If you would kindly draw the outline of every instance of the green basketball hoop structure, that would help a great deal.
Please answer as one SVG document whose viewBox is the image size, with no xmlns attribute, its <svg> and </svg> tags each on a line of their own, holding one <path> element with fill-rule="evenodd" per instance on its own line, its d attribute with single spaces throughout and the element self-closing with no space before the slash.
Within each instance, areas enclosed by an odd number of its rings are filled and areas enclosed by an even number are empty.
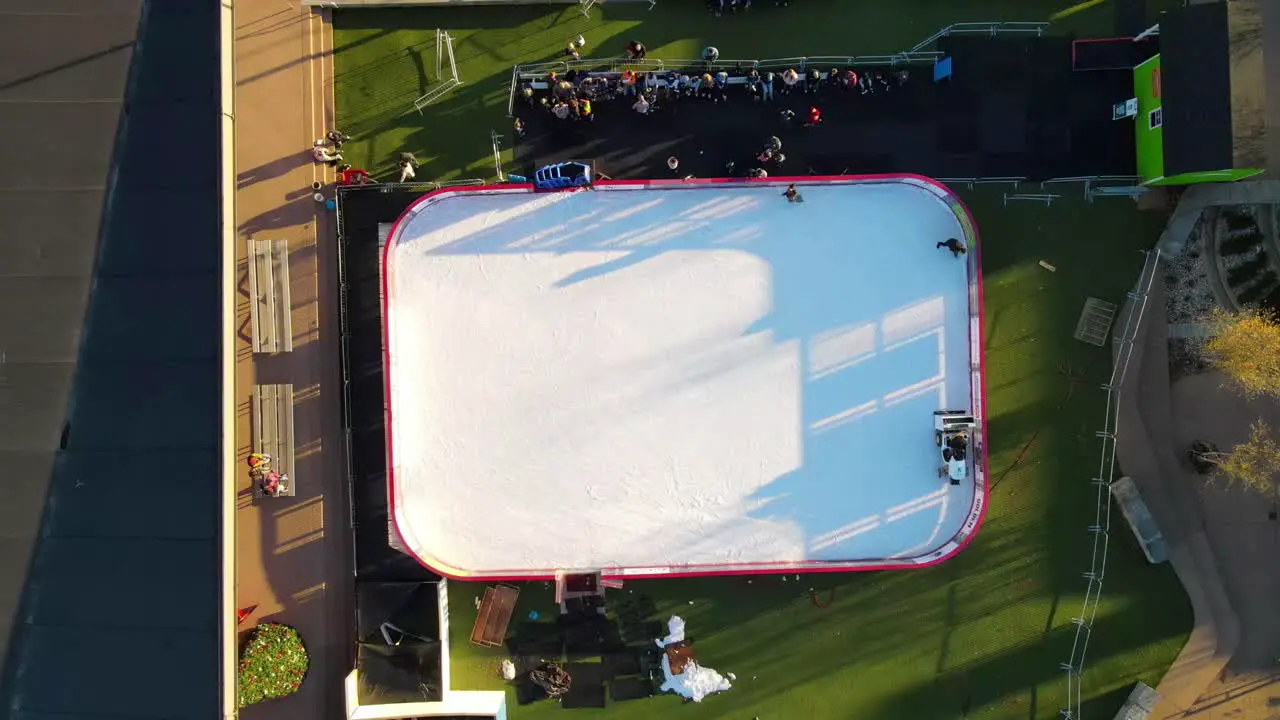
<svg viewBox="0 0 1280 720">
<path fill-rule="evenodd" d="M 462 84 L 458 74 L 453 47 L 453 40 L 448 32 L 437 29 L 435 39 L 435 77 L 438 84 L 430 89 L 423 95 L 415 100 L 413 104 L 414 109 L 421 114 L 424 108 L 442 97 L 450 91 Z M 441 73 L 447 69 L 447 75 Z M 447 59 L 447 68 L 445 64 Z"/>
</svg>

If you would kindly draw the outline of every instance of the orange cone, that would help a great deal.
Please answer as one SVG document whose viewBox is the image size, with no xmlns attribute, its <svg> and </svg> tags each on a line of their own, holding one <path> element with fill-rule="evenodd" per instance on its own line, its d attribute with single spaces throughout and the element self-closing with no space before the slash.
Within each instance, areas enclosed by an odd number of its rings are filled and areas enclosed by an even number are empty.
<svg viewBox="0 0 1280 720">
<path fill-rule="evenodd" d="M 237 610 L 237 624 L 241 623 L 247 618 L 251 616 L 258 606 L 256 604 L 251 606 Z"/>
</svg>

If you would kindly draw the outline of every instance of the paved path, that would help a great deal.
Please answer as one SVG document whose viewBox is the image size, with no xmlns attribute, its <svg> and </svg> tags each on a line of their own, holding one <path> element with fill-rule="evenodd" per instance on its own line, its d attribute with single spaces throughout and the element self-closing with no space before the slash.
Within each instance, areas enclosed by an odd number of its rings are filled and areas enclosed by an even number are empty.
<svg viewBox="0 0 1280 720">
<path fill-rule="evenodd" d="M 235 0 L 237 225 L 241 288 L 238 310 L 242 329 L 237 340 L 237 444 L 242 464 L 250 446 L 249 405 L 253 383 L 291 383 L 295 386 L 296 498 L 254 501 L 248 475 L 242 480 L 237 518 L 237 603 L 259 606 L 251 621 L 278 620 L 298 627 L 312 655 L 312 670 L 301 691 L 292 697 L 245 710 L 243 718 L 336 718 L 342 705 L 342 678 L 347 671 L 351 649 L 349 537 L 341 444 L 336 304 L 336 240 L 324 208 L 312 200 L 311 183 L 330 180 L 310 156 L 311 145 L 332 123 L 332 35 L 327 10 L 315 10 L 282 0 Z M 290 353 L 256 357 L 249 351 L 246 248 L 248 238 L 283 239 L 289 242 L 294 350 Z"/>
<path fill-rule="evenodd" d="M 1276 499 L 1238 489 L 1208 486 L 1188 477 L 1204 511 L 1204 528 L 1220 568 L 1225 587 L 1242 629 L 1240 641 L 1223 676 L 1211 683 L 1197 700 L 1190 718 L 1280 718 L 1280 678 L 1275 661 L 1280 655 L 1280 616 L 1275 607 L 1280 594 L 1280 523 L 1275 519 Z M 1224 377 L 1215 373 L 1180 378 L 1172 386 L 1173 441 L 1181 448 L 1200 438 L 1210 440 L 1225 448 L 1248 439 L 1250 423 L 1261 417 L 1273 427 L 1280 427 L 1280 403 L 1270 400 L 1249 401 L 1224 388 Z"/>
<path fill-rule="evenodd" d="M 1121 466 L 1136 482 L 1170 545 L 1171 562 L 1191 597 L 1196 623 L 1187 645 L 1157 689 L 1163 698 L 1152 718 L 1211 720 L 1273 720 L 1280 717 L 1280 683 L 1273 660 L 1280 655 L 1280 616 L 1273 609 L 1280 585 L 1280 570 L 1275 561 L 1280 544 L 1280 525 L 1269 517 L 1274 500 L 1220 487 L 1208 487 L 1181 459 L 1180 451 L 1195 439 L 1209 439 L 1225 447 L 1247 436 L 1250 422 L 1261 415 L 1280 427 L 1280 404 L 1260 401 L 1248 402 L 1223 389 L 1221 376 L 1210 374 L 1185 377 L 1170 383 L 1163 287 L 1155 285 L 1122 394 L 1117 449 Z"/>
</svg>

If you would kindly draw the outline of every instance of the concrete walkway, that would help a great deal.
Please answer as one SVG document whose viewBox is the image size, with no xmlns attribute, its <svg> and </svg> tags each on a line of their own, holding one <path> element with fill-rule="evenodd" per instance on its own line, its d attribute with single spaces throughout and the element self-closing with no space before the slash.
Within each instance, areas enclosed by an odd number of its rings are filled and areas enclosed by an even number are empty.
<svg viewBox="0 0 1280 720">
<path fill-rule="evenodd" d="M 1207 439 L 1226 447 L 1247 436 L 1249 424 L 1259 415 L 1280 426 L 1280 406 L 1273 402 L 1247 402 L 1224 389 L 1220 375 L 1208 374 L 1182 378 L 1171 384 L 1168 367 L 1168 340 L 1162 284 L 1153 286 L 1145 320 L 1122 392 L 1117 450 L 1123 471 L 1134 478 L 1171 547 L 1171 564 L 1186 588 L 1194 610 L 1195 628 L 1185 648 L 1157 688 L 1162 700 L 1152 718 L 1271 720 L 1280 716 L 1280 690 L 1273 660 L 1280 655 L 1280 619 L 1274 609 L 1280 574 L 1275 558 L 1280 545 L 1280 526 L 1269 515 L 1275 500 L 1206 484 L 1186 464 L 1181 451 L 1195 439 Z"/>
<path fill-rule="evenodd" d="M 349 536 L 341 441 L 336 303 L 336 241 L 327 212 L 311 198 L 313 181 L 329 182 L 328 169 L 312 163 L 311 145 L 332 123 L 332 34 L 327 10 L 307 8 L 285 0 L 235 0 L 237 227 L 241 290 L 237 312 L 241 320 L 237 348 L 237 444 L 242 467 L 250 447 L 249 405 L 253 383 L 291 383 L 295 386 L 296 498 L 254 499 L 247 472 L 240 487 L 237 515 L 237 605 L 259 607 L 242 630 L 259 621 L 276 620 L 299 628 L 312 657 L 312 668 L 299 694 L 244 710 L 242 718 L 307 719 L 338 717 L 342 707 L 342 678 L 350 667 L 351 637 Z M 275 355 L 252 355 L 248 338 L 247 239 L 286 239 L 289 247 L 294 351 Z"/>
</svg>

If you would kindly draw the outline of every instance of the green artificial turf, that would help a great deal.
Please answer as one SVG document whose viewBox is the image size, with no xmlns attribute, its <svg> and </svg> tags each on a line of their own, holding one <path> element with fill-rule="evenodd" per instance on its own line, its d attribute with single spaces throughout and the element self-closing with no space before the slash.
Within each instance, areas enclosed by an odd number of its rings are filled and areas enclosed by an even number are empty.
<svg viewBox="0 0 1280 720">
<path fill-rule="evenodd" d="M 1122 302 L 1164 217 L 1139 213 L 1124 199 L 1004 206 L 998 191 L 965 193 L 983 238 L 990 467 L 994 484 L 986 522 L 974 542 L 957 557 L 932 569 L 902 572 L 828 575 L 631 582 L 621 591 L 645 594 L 658 604 L 657 620 L 677 612 L 686 618 L 703 663 L 738 676 L 732 691 L 689 706 L 670 696 L 612 704 L 604 711 L 577 710 L 575 716 L 644 720 L 677 712 L 687 718 L 831 719 L 1052 718 L 1065 701 L 1061 664 L 1068 657 L 1088 569 L 1099 448 L 1094 433 L 1102 424 L 1104 399 L 1097 387 L 1110 373 L 1110 352 L 1073 341 L 1072 332 L 1086 296 Z M 619 3 L 595 10 L 588 21 L 571 6 L 526 6 L 431 10 L 335 10 L 337 122 L 356 139 L 343 149 L 349 161 L 386 175 L 403 149 L 423 160 L 419 181 L 493 176 L 489 131 L 507 131 L 506 106 L 512 64 L 552 60 L 568 38 L 583 33 L 591 55 L 613 55 L 632 37 L 645 41 L 654 57 L 693 57 L 704 44 L 717 44 L 724 59 L 870 54 L 902 51 L 952 21 L 1040 20 L 1074 2 L 1049 0 L 915 0 L 908 5 L 874 0 L 802 0 L 785 13 L 762 7 L 745 16 L 713 18 L 698 0 L 662 0 L 652 13 L 644 3 Z M 1148 565 L 1117 513 L 1103 598 L 1088 649 L 1085 718 L 1111 718 L 1135 680 L 1156 683 L 1182 646 L 1191 627 L 1190 607 L 1170 567 Z M 451 584 L 452 685 L 457 689 L 498 689 L 501 651 L 476 648 L 467 641 L 483 585 L 455 582 Z M 420 66 L 431 72 L 433 30 L 439 26 L 455 34 L 461 86 L 420 116 L 410 105 L 426 88 Z M 1054 31 L 1108 33 L 1113 11 L 1107 3 L 1075 15 Z M 535 608 L 544 621 L 555 616 L 550 586 L 523 584 L 517 622 Z M 518 720 L 559 717 L 565 711 L 551 701 L 518 708 L 512 693 L 509 717 Z M 811 587 L 830 606 L 819 609 L 810 598 Z M 1053 274 L 1038 266 L 1039 259 L 1057 267 Z"/>
<path fill-rule="evenodd" d="M 1143 264 L 1139 249 L 1152 243 L 1164 217 L 1139 213 L 1121 198 L 1092 204 L 1064 197 L 1049 208 L 1036 204 L 1003 206 L 1001 191 L 964 192 L 983 237 L 991 495 L 988 518 L 973 543 L 954 559 L 927 570 L 858 574 L 751 577 L 629 582 L 621 592 L 646 594 L 658 604 L 657 620 L 676 612 L 685 618 L 704 663 L 738 678 L 733 690 L 697 705 L 681 706 L 675 697 L 613 703 L 596 716 L 639 720 L 678 710 L 688 718 L 959 718 L 1018 719 L 1055 717 L 1064 700 L 1064 677 L 1058 666 L 1068 657 L 1085 586 L 1096 497 L 1089 480 L 1097 474 L 1100 447 L 1094 433 L 1102 424 L 1104 397 L 1099 387 L 1110 371 L 1110 351 L 1076 342 L 1071 334 L 1088 295 L 1121 303 Z M 1117 513 L 1103 594 L 1089 648 L 1084 688 L 1086 718 L 1110 718 L 1136 680 L 1155 685 L 1184 643 L 1191 626 L 1190 605 L 1169 565 L 1149 566 Z M 476 648 L 467 641 L 481 584 L 454 582 L 451 586 L 453 687 L 471 689 L 501 689 L 496 670 L 503 651 Z M 551 588 L 543 583 L 523 584 L 517 623 L 535 609 L 544 621 L 555 617 Z M 513 720 L 557 717 L 562 710 L 552 701 L 517 708 L 511 694 Z M 830 606 L 819 609 L 809 596 L 811 588 Z M 1042 259 L 1057 269 L 1051 273 L 1037 264 Z"/>
</svg>

